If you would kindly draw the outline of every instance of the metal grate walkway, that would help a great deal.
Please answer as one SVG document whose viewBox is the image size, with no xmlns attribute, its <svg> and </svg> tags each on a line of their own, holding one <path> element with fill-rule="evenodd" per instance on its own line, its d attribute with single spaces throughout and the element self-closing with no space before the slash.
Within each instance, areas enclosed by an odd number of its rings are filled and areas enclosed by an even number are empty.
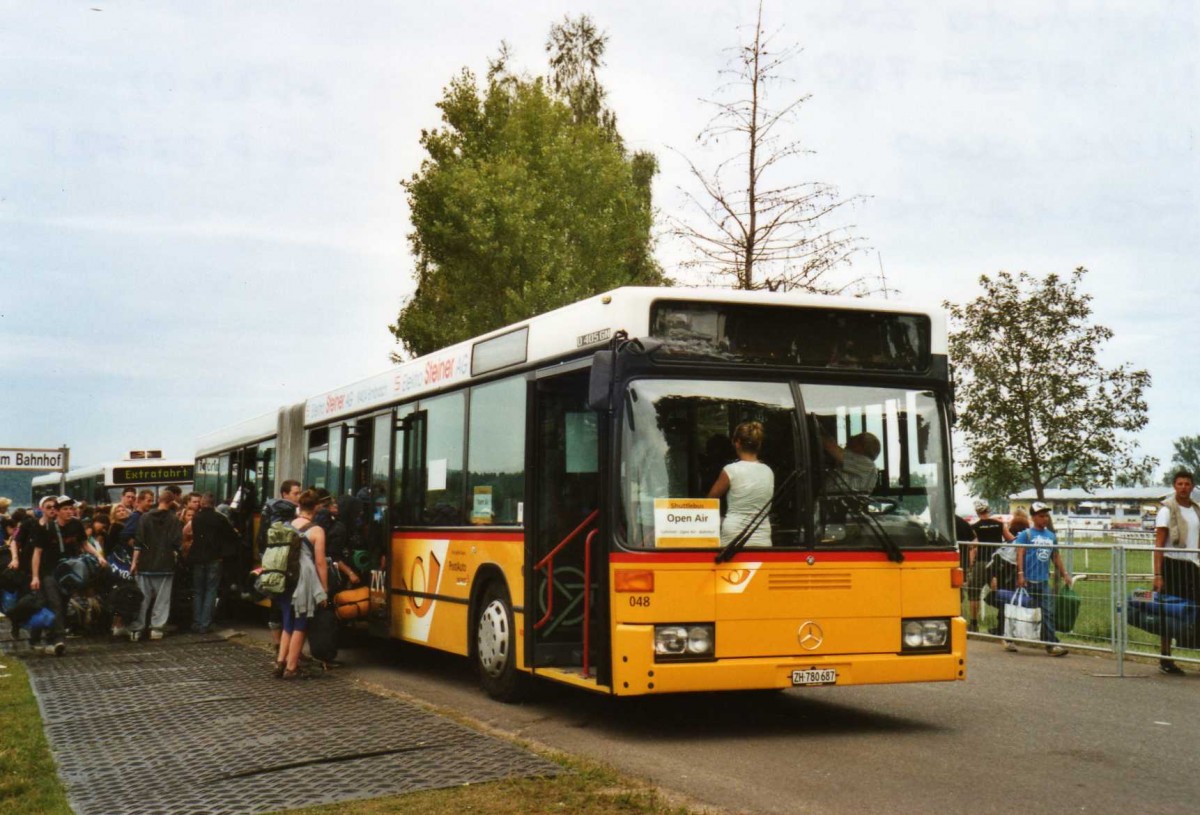
<svg viewBox="0 0 1200 815">
<path fill-rule="evenodd" d="M 49 740 L 74 809 L 80 815 L 109 815 L 176 812 L 199 813 L 254 813 L 490 781 L 510 777 L 555 775 L 560 767 L 511 744 L 480 733 L 397 699 L 374 694 L 333 673 L 305 681 L 287 682 L 270 677 L 270 657 L 265 652 L 212 638 L 181 636 L 154 642 L 85 645 L 73 648 L 63 657 L 32 657 L 26 660 Z"/>
</svg>

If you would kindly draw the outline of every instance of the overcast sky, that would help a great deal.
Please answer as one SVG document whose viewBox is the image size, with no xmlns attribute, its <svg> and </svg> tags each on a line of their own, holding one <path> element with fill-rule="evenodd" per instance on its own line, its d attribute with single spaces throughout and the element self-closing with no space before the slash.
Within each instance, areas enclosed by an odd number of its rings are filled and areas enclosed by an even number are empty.
<svg viewBox="0 0 1200 815">
<path fill-rule="evenodd" d="M 511 44 L 516 69 L 543 74 L 549 24 L 585 10 L 610 37 L 603 79 L 627 144 L 660 156 L 654 202 L 664 218 L 681 211 L 687 167 L 674 149 L 708 162 L 694 147 L 726 59 L 755 12 L 754 2 L 312 2 L 0 2 L 0 377 L 0 446 L 71 447 L 73 464 L 99 463 L 147 446 L 190 457 L 199 435 L 383 370 L 393 345 L 387 326 L 412 288 L 406 202 L 399 182 L 420 167 L 420 130 L 440 124 L 435 106 L 447 81 L 465 65 L 483 75 L 502 38 Z M 795 180 L 830 181 L 845 195 L 871 196 L 852 215 L 873 250 L 859 262 L 863 273 L 885 273 L 904 298 L 922 302 L 972 299 L 979 276 L 1003 269 L 1043 274 L 1087 266 L 1096 319 L 1117 332 L 1103 359 L 1148 368 L 1154 378 L 1143 451 L 1168 461 L 1173 438 L 1200 433 L 1196 418 L 1200 232 L 1197 153 L 1198 14 L 1195 2 L 975 2 L 971 1 L 767 2 L 768 28 L 805 49 L 788 67 L 796 93 L 811 93 L 796 133 L 815 151 Z M 659 257 L 672 273 L 679 249 L 663 238 Z"/>
</svg>

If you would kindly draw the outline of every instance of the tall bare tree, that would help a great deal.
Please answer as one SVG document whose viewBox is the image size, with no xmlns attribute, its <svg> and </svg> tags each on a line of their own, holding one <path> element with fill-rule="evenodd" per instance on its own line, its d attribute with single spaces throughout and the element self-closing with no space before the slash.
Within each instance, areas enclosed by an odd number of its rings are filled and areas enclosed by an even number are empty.
<svg viewBox="0 0 1200 815">
<path fill-rule="evenodd" d="M 695 219 L 675 219 L 670 232 L 690 243 L 696 254 L 684 265 L 709 271 L 718 279 L 732 279 L 735 289 L 800 290 L 824 293 L 865 293 L 868 286 L 862 275 L 840 280 L 834 272 L 847 266 L 866 245 L 850 225 L 834 223 L 834 214 L 864 199 L 860 196 L 843 199 L 835 186 L 819 181 L 793 181 L 799 171 L 794 160 L 813 153 L 791 135 L 799 110 L 812 95 L 801 95 L 774 106 L 773 91 L 788 82 L 782 70 L 801 50 L 795 43 L 777 50 L 764 28 L 760 1 L 751 39 L 735 47 L 729 64 L 721 73 L 730 80 L 718 90 L 728 98 L 704 101 L 716 109 L 714 117 L 696 139 L 704 148 L 731 145 L 736 151 L 707 173 L 685 156 L 700 192 L 684 191 Z"/>
</svg>

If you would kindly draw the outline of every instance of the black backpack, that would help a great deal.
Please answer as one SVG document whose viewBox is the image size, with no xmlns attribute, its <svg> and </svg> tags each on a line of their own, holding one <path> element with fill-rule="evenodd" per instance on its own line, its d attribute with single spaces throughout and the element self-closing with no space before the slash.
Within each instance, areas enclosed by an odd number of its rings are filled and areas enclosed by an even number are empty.
<svg viewBox="0 0 1200 815">
<path fill-rule="evenodd" d="M 126 624 L 133 622 L 139 615 L 144 598 L 143 592 L 135 582 L 123 581 L 113 588 L 108 599 L 108 604 L 112 613 L 119 615 Z"/>
<path fill-rule="evenodd" d="M 336 659 L 338 651 L 338 620 L 335 612 L 330 603 L 318 608 L 308 625 L 308 642 L 311 654 L 314 659 L 323 662 L 331 662 Z"/>
<path fill-rule="evenodd" d="M 44 606 L 44 601 L 40 591 L 26 594 L 19 598 L 9 610 L 6 615 L 16 626 L 23 627 L 30 618 Z"/>
</svg>

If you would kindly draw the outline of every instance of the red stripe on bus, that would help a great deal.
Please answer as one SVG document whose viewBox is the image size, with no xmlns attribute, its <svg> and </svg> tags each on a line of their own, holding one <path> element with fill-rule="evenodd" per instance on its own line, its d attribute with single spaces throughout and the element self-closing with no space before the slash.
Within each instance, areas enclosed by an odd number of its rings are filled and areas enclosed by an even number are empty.
<svg viewBox="0 0 1200 815">
<path fill-rule="evenodd" d="M 887 556 L 880 552 L 850 552 L 811 551 L 807 552 L 740 552 L 729 563 L 753 561 L 770 562 L 806 562 L 809 556 L 822 563 L 835 562 L 887 562 Z M 610 555 L 610 562 L 628 564 L 669 563 L 714 563 L 715 553 L 687 552 L 649 552 L 645 553 L 615 552 Z M 956 552 L 917 552 L 907 551 L 905 555 L 905 561 L 958 563 L 959 557 Z"/>
<path fill-rule="evenodd" d="M 435 529 L 421 531 L 405 531 L 393 533 L 393 539 L 413 539 L 428 540 L 432 539 L 496 541 L 524 542 L 524 534 L 517 532 L 499 532 L 455 531 L 451 530 L 439 531 Z"/>
</svg>

